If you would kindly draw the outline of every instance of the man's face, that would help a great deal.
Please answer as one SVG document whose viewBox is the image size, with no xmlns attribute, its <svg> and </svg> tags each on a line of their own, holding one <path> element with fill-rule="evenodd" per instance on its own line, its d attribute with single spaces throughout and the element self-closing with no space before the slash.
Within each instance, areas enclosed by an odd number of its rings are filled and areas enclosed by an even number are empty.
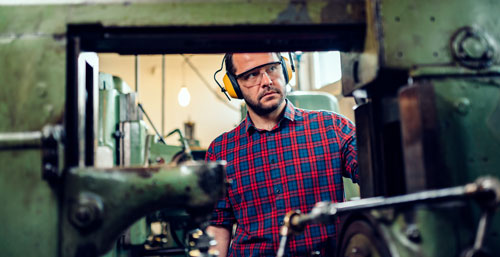
<svg viewBox="0 0 500 257">
<path fill-rule="evenodd" d="M 236 77 L 245 101 L 250 108 L 259 115 L 265 115 L 270 113 L 277 109 L 283 102 L 285 98 L 285 80 L 280 60 L 276 53 L 237 53 L 233 55 L 233 63 L 235 70 Z"/>
</svg>

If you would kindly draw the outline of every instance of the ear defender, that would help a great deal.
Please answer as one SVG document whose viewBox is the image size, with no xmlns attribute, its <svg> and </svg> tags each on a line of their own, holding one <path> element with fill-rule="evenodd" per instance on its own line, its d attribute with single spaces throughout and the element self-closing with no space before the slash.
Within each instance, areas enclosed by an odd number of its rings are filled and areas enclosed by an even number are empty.
<svg viewBox="0 0 500 257">
<path fill-rule="evenodd" d="M 243 96 L 241 92 L 240 87 L 235 76 L 234 75 L 230 73 L 226 73 L 224 77 L 223 78 L 223 83 L 226 90 L 230 97 L 238 99 L 243 99 Z"/>
<path fill-rule="evenodd" d="M 282 71 L 283 69 L 284 76 L 286 83 L 284 84 L 288 84 L 292 77 L 294 69 L 293 65 L 288 58 L 284 57 L 281 57 Z M 290 56 L 291 58 L 291 55 Z"/>
<path fill-rule="evenodd" d="M 230 97 L 238 99 L 243 99 L 243 94 L 242 96 L 241 90 L 236 78 L 233 74 L 228 73 L 227 72 L 223 78 L 223 82 L 225 89 L 225 90 L 229 95 Z M 285 79 L 285 84 L 288 84 L 292 77 L 294 69 L 293 65 L 288 58 L 284 57 L 281 56 L 281 59 L 280 59 L 284 77 Z M 291 58 L 291 53 L 290 56 Z"/>
</svg>

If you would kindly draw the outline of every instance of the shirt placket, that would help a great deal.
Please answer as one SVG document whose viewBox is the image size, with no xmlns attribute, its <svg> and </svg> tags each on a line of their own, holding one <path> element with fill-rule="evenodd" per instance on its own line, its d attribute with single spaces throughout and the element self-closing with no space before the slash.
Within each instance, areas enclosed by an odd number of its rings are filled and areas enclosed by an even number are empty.
<svg viewBox="0 0 500 257">
<path fill-rule="evenodd" d="M 284 192 L 284 188 L 282 183 L 281 172 L 279 166 L 279 161 L 276 149 L 276 136 L 275 132 L 266 132 L 267 141 L 269 154 L 268 155 L 269 166 L 270 168 L 272 180 L 272 189 L 274 196 L 275 201 L 274 202 L 276 211 L 276 215 L 275 219 L 273 223 L 279 226 L 283 226 L 283 220 L 286 207 L 285 205 Z M 272 145 L 275 147 L 268 147 Z"/>
</svg>

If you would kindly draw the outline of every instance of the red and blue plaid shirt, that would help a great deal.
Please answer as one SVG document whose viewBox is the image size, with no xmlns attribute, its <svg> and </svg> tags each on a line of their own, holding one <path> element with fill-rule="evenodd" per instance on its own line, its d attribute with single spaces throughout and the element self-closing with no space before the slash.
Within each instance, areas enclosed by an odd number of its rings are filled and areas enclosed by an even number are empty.
<svg viewBox="0 0 500 257">
<path fill-rule="evenodd" d="M 312 111 L 296 108 L 287 100 L 284 116 L 278 124 L 270 131 L 259 130 L 253 124 L 249 116 L 237 127 L 231 131 L 223 134 L 214 140 L 207 151 L 206 160 L 227 160 L 226 177 L 233 182 L 227 189 L 226 197 L 218 202 L 213 214 L 212 225 L 231 228 L 234 222 L 237 226 L 229 251 L 228 256 L 275 256 L 279 245 L 279 229 L 282 225 L 285 214 L 292 210 L 299 210 L 303 213 L 309 213 L 316 203 L 322 201 L 340 202 L 344 200 L 342 176 L 351 178 L 354 182 L 358 181 L 355 132 L 354 125 L 347 119 L 340 115 L 324 111 Z M 336 238 L 336 225 L 313 224 L 307 226 L 303 234 L 293 236 L 289 241 L 286 254 L 292 256 L 307 256 L 316 251 L 324 254 L 326 247 Z"/>
</svg>

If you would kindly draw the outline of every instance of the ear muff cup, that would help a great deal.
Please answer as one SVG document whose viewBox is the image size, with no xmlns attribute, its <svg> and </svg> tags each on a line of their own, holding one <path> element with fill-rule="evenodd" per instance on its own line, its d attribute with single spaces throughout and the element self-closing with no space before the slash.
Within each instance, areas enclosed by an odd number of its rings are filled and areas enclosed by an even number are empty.
<svg viewBox="0 0 500 257">
<path fill-rule="evenodd" d="M 230 97 L 238 99 L 243 99 L 243 96 L 240 89 L 239 85 L 235 76 L 227 72 L 223 78 L 223 82 L 226 90 Z"/>
<path fill-rule="evenodd" d="M 290 61 L 285 57 L 281 57 L 282 71 L 283 69 L 284 76 L 286 83 L 287 85 L 292 78 L 293 72 L 293 70 Z"/>
<path fill-rule="evenodd" d="M 243 99 L 243 96 L 239 85 L 236 78 L 233 74 L 228 73 L 227 72 L 223 78 L 223 82 L 226 90 L 230 97 L 238 99 Z M 282 56 L 281 58 L 281 62 L 283 73 L 285 80 L 285 84 L 288 84 L 291 79 L 293 74 L 293 70 L 290 62 L 287 58 Z"/>
</svg>

